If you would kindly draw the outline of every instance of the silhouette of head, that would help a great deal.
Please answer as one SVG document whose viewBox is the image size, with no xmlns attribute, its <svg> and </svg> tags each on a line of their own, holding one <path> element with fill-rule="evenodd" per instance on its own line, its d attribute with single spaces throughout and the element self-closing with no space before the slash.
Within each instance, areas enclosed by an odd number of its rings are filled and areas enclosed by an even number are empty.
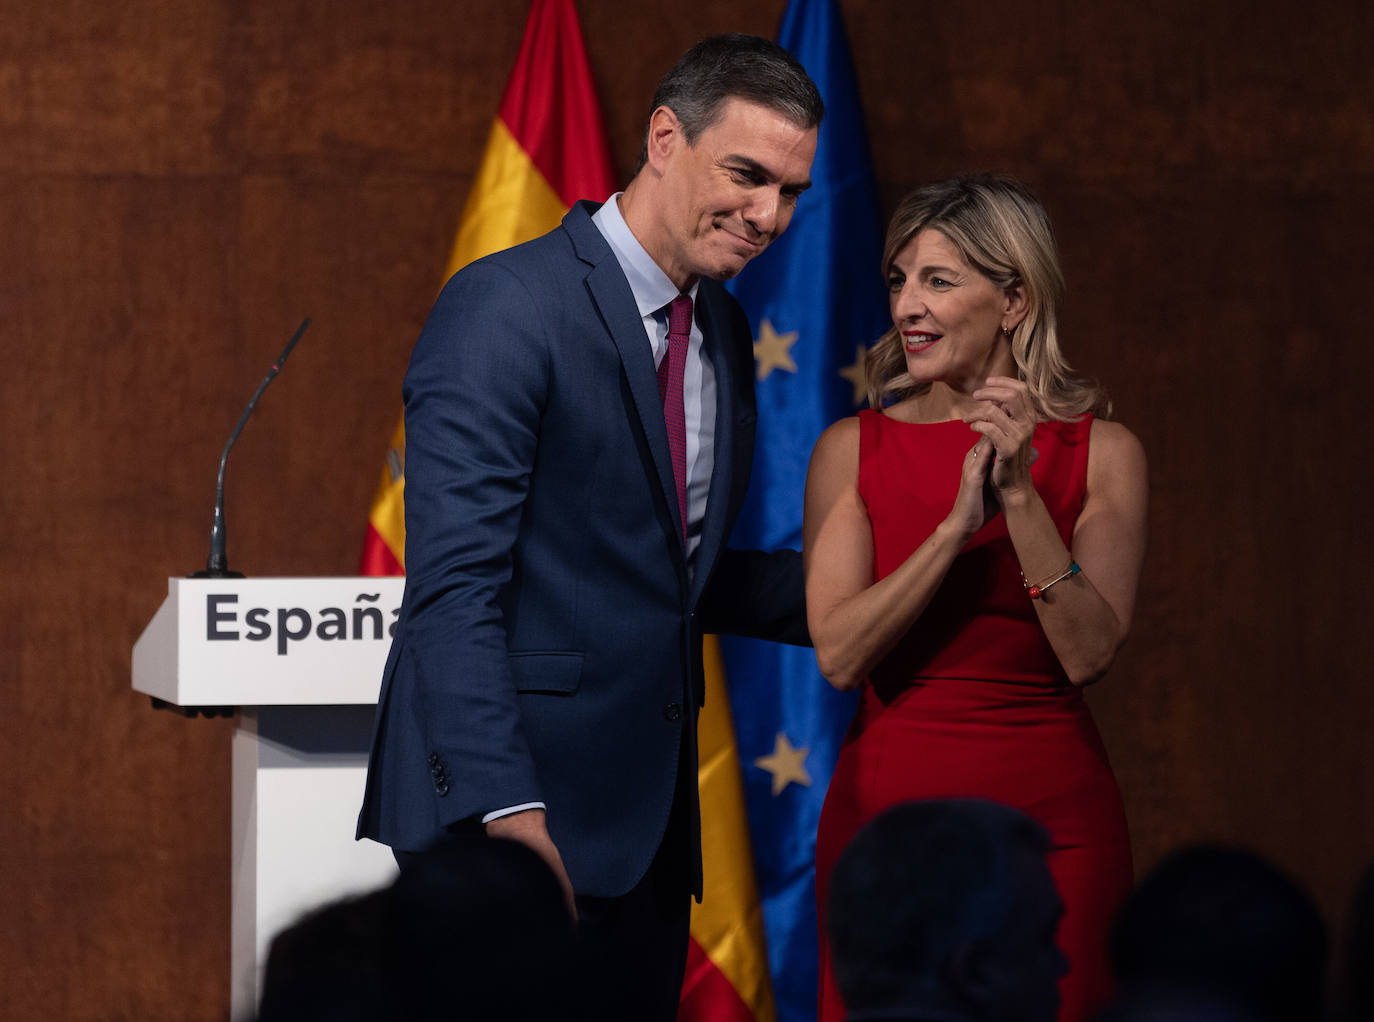
<svg viewBox="0 0 1374 1022">
<path fill-rule="evenodd" d="M 390 1019 L 424 1021 L 461 1018 L 512 1020 L 516 1022 L 575 1017 L 565 1002 L 575 979 L 575 929 L 555 876 L 535 851 L 515 842 L 474 836 L 448 838 L 410 861 L 392 887 L 327 905 L 281 933 L 271 944 L 258 1022 L 324 1017 L 343 1022 Z"/>
<path fill-rule="evenodd" d="M 1189 991 L 1231 1003 L 1255 1019 L 1303 1020 L 1317 1017 L 1322 1010 L 1327 941 L 1324 923 L 1311 897 L 1289 877 L 1254 852 L 1221 846 L 1200 845 L 1179 850 L 1166 857 L 1145 877 L 1122 905 L 1111 934 L 1111 958 L 1118 982 L 1125 990 L 1149 988 Z"/>
<path fill-rule="evenodd" d="M 941 800 L 903 804 L 883 813 L 862 829 L 839 858 L 831 878 L 827 926 L 838 984 L 851 1020 L 931 1017 L 1052 1022 L 1058 1007 L 1057 981 L 1068 965 L 1053 941 L 1063 906 L 1044 861 L 1049 842 L 1045 829 L 1021 812 L 981 800 Z"/>
</svg>

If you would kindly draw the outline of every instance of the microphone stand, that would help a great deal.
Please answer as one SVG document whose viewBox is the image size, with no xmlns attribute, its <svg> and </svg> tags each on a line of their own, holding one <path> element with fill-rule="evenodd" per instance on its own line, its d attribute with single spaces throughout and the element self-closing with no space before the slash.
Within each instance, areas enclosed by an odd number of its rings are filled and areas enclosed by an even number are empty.
<svg viewBox="0 0 1374 1022">
<path fill-rule="evenodd" d="M 310 323 L 310 318 L 306 317 L 297 329 L 252 396 L 224 447 L 219 466 L 209 552 L 205 569 L 191 574 L 190 578 L 244 578 L 243 574 L 229 569 L 227 561 L 227 545 L 224 508 L 224 485 L 227 460 L 231 449 L 246 424 L 263 392 L 278 374 L 292 350 Z"/>
<path fill-rule="evenodd" d="M 281 370 L 287 358 L 310 323 L 310 318 L 306 317 L 297 329 L 254 393 L 231 434 L 223 450 L 219 465 L 209 553 L 205 570 L 192 573 L 189 577 L 199 579 L 218 579 L 243 578 L 244 574 L 228 569 L 224 506 L 224 484 L 227 461 L 231 449 L 246 424 L 263 392 Z M 224 706 L 181 707 L 154 696 L 150 696 L 153 708 L 173 711 L 189 718 L 200 716 L 208 718 L 234 716 L 234 707 Z"/>
</svg>

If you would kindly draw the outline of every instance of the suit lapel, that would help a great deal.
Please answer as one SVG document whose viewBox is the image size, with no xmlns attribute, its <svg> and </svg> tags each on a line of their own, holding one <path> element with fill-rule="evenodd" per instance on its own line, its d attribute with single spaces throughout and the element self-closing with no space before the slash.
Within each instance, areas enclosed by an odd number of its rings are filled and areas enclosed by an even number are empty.
<svg viewBox="0 0 1374 1022">
<path fill-rule="evenodd" d="M 662 403 L 658 391 L 657 377 L 650 345 L 630 287 L 613 253 L 590 218 L 591 204 L 578 203 L 564 219 L 564 225 L 572 239 L 579 258 L 593 265 L 585 281 L 589 294 L 619 353 L 638 420 L 649 447 L 660 487 L 672 522 L 679 552 L 683 552 L 682 529 Z"/>
</svg>

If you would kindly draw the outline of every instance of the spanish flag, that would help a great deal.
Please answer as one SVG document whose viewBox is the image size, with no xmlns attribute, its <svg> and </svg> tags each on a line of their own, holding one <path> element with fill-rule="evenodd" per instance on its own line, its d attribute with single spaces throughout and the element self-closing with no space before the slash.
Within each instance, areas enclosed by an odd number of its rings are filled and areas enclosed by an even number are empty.
<svg viewBox="0 0 1374 1022">
<path fill-rule="evenodd" d="M 533 0 L 521 47 L 461 218 L 443 282 L 471 261 L 542 235 L 557 226 L 570 206 L 580 198 L 604 199 L 615 190 L 615 177 L 573 0 Z M 369 518 L 360 569 L 363 575 L 398 575 L 404 573 L 404 420 L 396 427 Z"/>
<path fill-rule="evenodd" d="M 533 238 L 555 228 L 571 204 L 581 198 L 604 199 L 615 191 L 615 180 L 573 0 L 534 0 L 517 60 L 462 216 L 444 280 L 475 259 Z M 739 757 L 715 638 L 707 637 L 707 704 L 698 726 L 705 890 L 702 904 L 693 906 L 688 962 L 679 1015 L 682 1022 L 775 1022 L 776 1018 L 746 818 Z M 404 574 L 404 421 L 396 428 L 369 517 L 360 571 L 367 576 Z"/>
</svg>

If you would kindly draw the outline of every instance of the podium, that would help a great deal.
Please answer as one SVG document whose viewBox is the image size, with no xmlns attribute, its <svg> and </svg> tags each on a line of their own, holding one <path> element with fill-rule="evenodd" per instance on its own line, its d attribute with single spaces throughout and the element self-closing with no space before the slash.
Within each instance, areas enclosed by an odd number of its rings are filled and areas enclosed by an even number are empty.
<svg viewBox="0 0 1374 1022">
<path fill-rule="evenodd" d="M 353 838 L 361 804 L 371 729 L 382 673 L 403 594 L 404 578 L 340 578 L 169 579 L 169 594 L 133 647 L 132 672 L 135 690 L 184 708 L 228 707 L 237 710 L 232 744 L 231 1017 L 239 1021 L 255 1014 L 266 953 L 274 935 L 307 911 L 340 896 L 385 886 L 398 869 L 388 847 Z"/>
</svg>

